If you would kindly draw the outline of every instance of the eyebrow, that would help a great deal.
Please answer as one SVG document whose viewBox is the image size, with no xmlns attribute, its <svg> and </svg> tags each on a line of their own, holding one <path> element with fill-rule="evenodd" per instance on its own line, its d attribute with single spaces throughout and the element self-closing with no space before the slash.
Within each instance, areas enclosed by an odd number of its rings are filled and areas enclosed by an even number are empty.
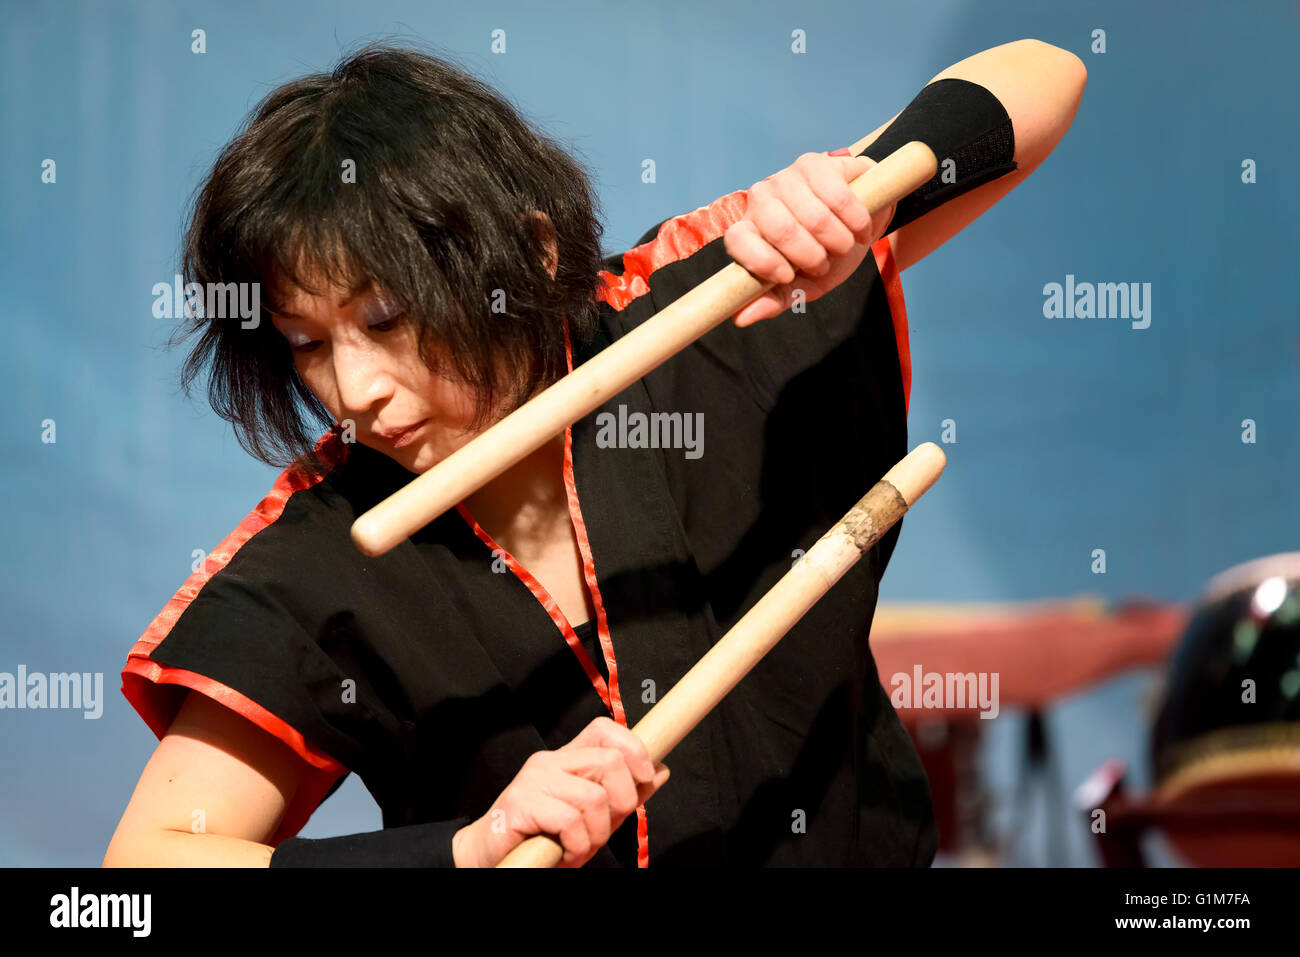
<svg viewBox="0 0 1300 957">
<path fill-rule="evenodd" d="M 336 304 L 339 309 L 345 308 L 351 304 L 356 299 L 370 291 L 370 286 L 369 284 Z M 295 320 L 302 320 L 304 317 L 294 313 L 282 310 L 278 310 L 267 306 L 267 311 L 271 313 L 272 315 Z"/>
</svg>

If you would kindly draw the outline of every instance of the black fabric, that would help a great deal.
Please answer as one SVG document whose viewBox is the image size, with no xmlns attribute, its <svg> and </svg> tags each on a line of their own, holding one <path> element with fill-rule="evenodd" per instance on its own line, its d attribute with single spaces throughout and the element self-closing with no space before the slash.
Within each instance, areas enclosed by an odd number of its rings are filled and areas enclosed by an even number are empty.
<svg viewBox="0 0 1300 957">
<path fill-rule="evenodd" d="M 384 555 L 363 556 L 348 538 L 353 519 L 414 477 L 390 458 L 356 443 L 324 480 L 292 493 L 277 519 L 249 539 L 205 585 L 149 656 L 161 665 L 196 671 L 250 697 L 360 777 L 381 808 L 385 830 L 485 813 L 530 754 L 566 744 L 596 717 L 609 713 L 546 609 L 514 574 L 494 574 L 492 553 L 454 508 Z M 874 259 L 869 254 L 854 274 L 799 315 L 788 313 L 741 330 L 726 322 L 572 426 L 574 480 L 612 639 L 628 727 L 633 726 L 820 535 L 907 451 L 905 401 L 891 311 Z M 667 758 L 673 776 L 647 805 L 649 866 L 929 865 L 938 843 L 927 782 L 918 757 L 878 681 L 867 637 L 880 581 L 902 525 L 893 528 Z M 625 278 L 623 257 L 607 260 L 610 284 L 627 283 L 636 296 L 619 309 L 602 300 L 596 338 L 573 346 L 578 365 L 728 263 L 721 233 L 744 209 L 723 199 L 676 237 L 707 226 L 716 239 L 645 276 L 643 261 Z M 681 449 L 598 447 L 597 416 L 630 412 L 673 411 L 704 416 L 703 456 L 688 459 Z M 636 816 L 632 814 L 587 866 L 636 866 Z M 599 645 L 588 643 L 591 656 L 604 673 Z"/>
<path fill-rule="evenodd" d="M 412 825 L 370 832 L 320 839 L 290 838 L 277 845 L 269 861 L 269 867 L 455 867 L 452 840 L 457 830 L 471 823 L 469 816 L 451 820 Z"/>
<path fill-rule="evenodd" d="M 939 162 L 939 170 L 935 177 L 898 203 L 886 233 L 901 228 L 940 205 L 1017 168 L 1013 159 L 1015 146 L 1013 125 L 1002 103 L 987 88 L 963 79 L 948 78 L 929 83 L 878 137 L 860 155 L 879 161 L 910 141 L 918 140 L 930 146 Z M 946 159 L 954 160 L 953 183 L 943 182 L 943 164 Z"/>
<path fill-rule="evenodd" d="M 601 647 L 595 621 L 594 619 L 574 627 L 575 635 L 583 645 L 592 661 L 602 677 L 608 682 L 609 677 L 603 651 Z"/>
</svg>

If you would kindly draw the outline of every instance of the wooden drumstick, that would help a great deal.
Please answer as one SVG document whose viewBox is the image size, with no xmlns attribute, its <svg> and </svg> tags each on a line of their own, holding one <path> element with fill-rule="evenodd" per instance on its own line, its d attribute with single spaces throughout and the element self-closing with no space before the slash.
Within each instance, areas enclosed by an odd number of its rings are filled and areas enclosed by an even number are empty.
<svg viewBox="0 0 1300 957">
<path fill-rule="evenodd" d="M 368 556 L 386 552 L 536 449 L 773 287 L 733 262 L 619 339 L 356 519 L 350 531 L 355 545 Z M 932 150 L 920 141 L 912 141 L 894 152 L 848 184 L 864 205 L 874 213 L 906 196 L 933 177 L 938 166 Z"/>
<path fill-rule="evenodd" d="M 935 443 L 922 443 L 893 467 L 726 633 L 631 730 L 646 745 L 652 765 L 658 765 L 671 751 L 808 611 L 866 551 L 874 545 L 940 476 L 947 458 Z M 521 842 L 497 866 L 502 867 L 553 867 L 563 859 L 563 845 L 546 835 L 536 835 Z"/>
</svg>

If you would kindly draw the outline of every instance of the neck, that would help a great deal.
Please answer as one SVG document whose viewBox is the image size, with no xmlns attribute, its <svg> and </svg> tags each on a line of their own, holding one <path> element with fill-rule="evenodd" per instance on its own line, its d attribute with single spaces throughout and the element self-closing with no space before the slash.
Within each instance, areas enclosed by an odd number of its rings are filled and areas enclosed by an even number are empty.
<svg viewBox="0 0 1300 957">
<path fill-rule="evenodd" d="M 564 437 L 562 433 L 464 499 L 465 505 L 476 520 L 493 538 L 522 562 L 538 553 L 545 544 L 553 540 L 558 529 L 570 527 L 566 489 L 563 481 Z"/>
</svg>

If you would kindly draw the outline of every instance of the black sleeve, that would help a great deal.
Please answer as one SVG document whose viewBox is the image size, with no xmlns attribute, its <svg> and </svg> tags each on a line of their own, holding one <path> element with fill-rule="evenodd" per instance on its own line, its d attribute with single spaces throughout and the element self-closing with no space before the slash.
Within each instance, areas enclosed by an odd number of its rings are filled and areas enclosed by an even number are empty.
<svg viewBox="0 0 1300 957">
<path fill-rule="evenodd" d="M 375 751 L 374 742 L 391 738 L 382 705 L 361 681 L 354 696 L 344 694 L 348 679 L 362 679 L 362 671 L 338 652 L 337 634 L 321 624 L 338 610 L 321 604 L 320 595 L 336 596 L 340 607 L 352 600 L 338 583 L 352 579 L 321 571 L 313 555 L 346 555 L 345 530 L 334 533 L 324 508 L 300 481 L 284 474 L 255 510 L 210 553 L 147 627 L 129 653 L 122 674 L 122 692 L 161 741 L 189 692 L 205 695 L 284 743 L 307 765 L 307 771 L 269 845 L 294 836 L 350 770 L 364 777 L 367 756 Z"/>
<path fill-rule="evenodd" d="M 457 831 L 471 823 L 469 816 L 450 820 L 409 825 L 370 832 L 319 839 L 291 838 L 280 843 L 273 852 L 269 864 L 272 868 L 295 867 L 455 867 L 451 841 Z"/>
</svg>

